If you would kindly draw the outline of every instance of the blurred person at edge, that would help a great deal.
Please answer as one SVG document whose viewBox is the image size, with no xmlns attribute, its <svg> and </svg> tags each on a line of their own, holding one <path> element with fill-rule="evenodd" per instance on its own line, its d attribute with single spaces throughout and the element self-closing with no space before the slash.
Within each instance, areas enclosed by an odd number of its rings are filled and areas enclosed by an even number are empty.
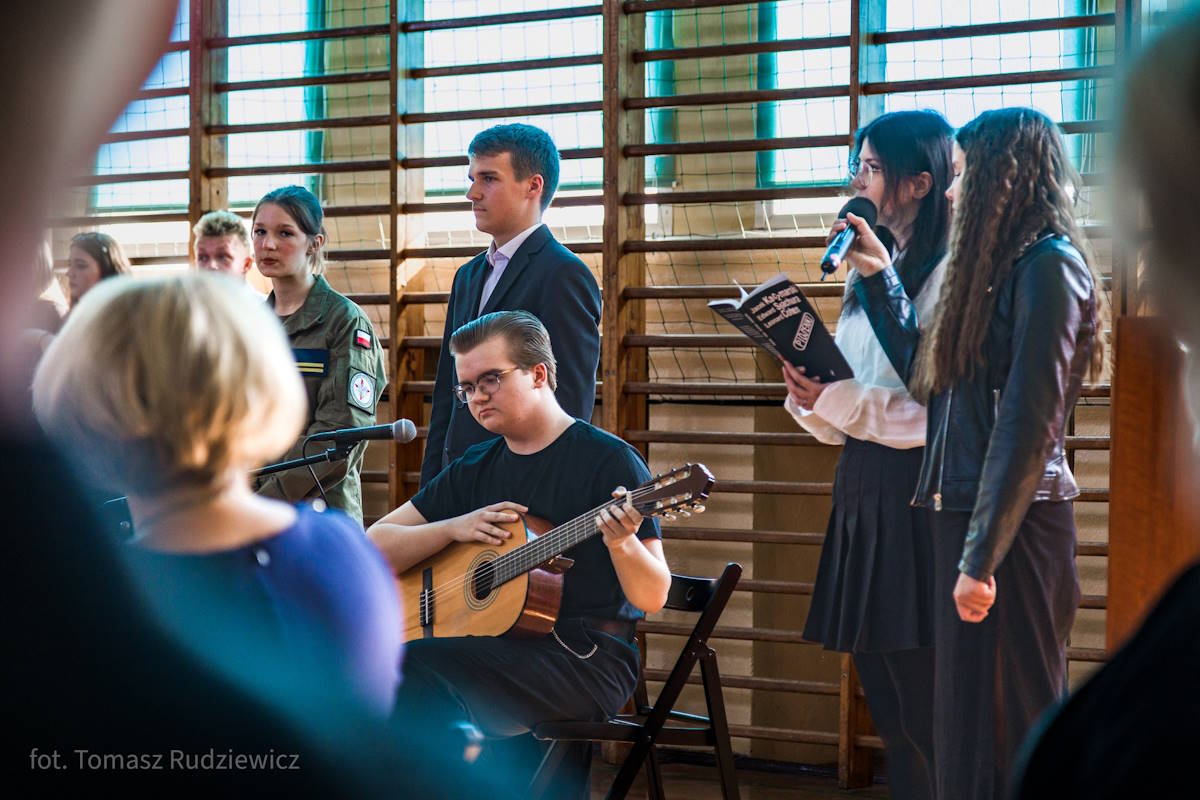
<svg viewBox="0 0 1200 800">
<path fill-rule="evenodd" d="M 30 327 L 53 334 L 58 331 L 69 309 L 66 297 L 63 294 L 61 286 L 55 278 L 53 258 L 49 242 L 44 239 L 36 250 L 33 264 L 36 296 Z"/>
<path fill-rule="evenodd" d="M 68 264 L 66 272 L 70 297 L 70 305 L 66 313 L 77 304 L 83 296 L 101 281 L 120 275 L 128 275 L 132 272 L 130 264 L 121 247 L 112 237 L 100 232 L 83 232 L 74 236 L 70 243 Z M 50 258 L 50 275 L 46 278 L 43 269 L 38 266 L 38 281 L 44 281 L 34 308 L 36 316 L 33 327 L 25 331 L 22 340 L 35 353 L 48 348 L 64 317 L 55 320 L 46 313 L 46 301 L 41 299 L 41 294 L 49 289 L 53 280 L 53 268 L 48 245 L 44 245 L 40 261 Z"/>
<path fill-rule="evenodd" d="M 351 729 L 362 733 L 332 746 L 319 733 L 296 724 L 206 666 L 168 637 L 145 609 L 112 544 L 101 532 L 76 478 L 70 452 L 58 452 L 30 421 L 28 385 L 16 379 L 21 362 L 20 348 L 3 347 L 0 351 L 0 478 L 5 500 L 8 577 L 2 582 L 6 643 L 20 656 L 4 659 L 2 715 L 8 731 L 5 760 L 8 774 L 20 773 L 20 784 L 47 793 L 65 788 L 214 791 L 284 791 L 299 796 L 401 796 L 422 773 L 404 767 L 428 761 L 422 772 L 438 769 L 436 754 L 389 744 L 396 739 L 363 718 Z M 6 248 L 0 249 L 0 270 L 7 290 L 0 295 L 0 341 L 13 342 L 30 324 L 35 285 L 27 256 L 39 247 L 55 196 L 73 176 L 85 173 L 102 137 L 137 91 L 166 47 L 177 7 L 159 0 L 43 0 L 0 5 L 0 116 L 6 140 L 0 151 L 0 218 L 5 221 Z M 200 754 L 295 754 L 299 763 L 266 770 L 80 770 L 74 750 L 93 753 L 169 755 L 169 750 Z"/>
<path fill-rule="evenodd" d="M 74 236 L 70 244 L 67 274 L 71 308 L 75 306 L 85 294 L 101 281 L 119 275 L 128 275 L 132 272 L 130 263 L 118 242 L 109 235 L 99 232 L 84 232 Z"/>
<path fill-rule="evenodd" d="M 1179 797 L 1196 795 L 1195 755 L 1200 749 L 1200 565 L 1193 561 L 1167 589 L 1136 632 L 1102 668 L 1043 720 L 1026 742 L 1025 756 L 1015 776 L 1016 797 L 1073 800 L 1121 800 L 1134 797 Z M 1200 264 L 1193 229 L 1181 219 L 1200 204 L 1200 32 L 1200 14 L 1194 12 L 1147 43 L 1125 82 L 1117 148 L 1117 197 L 1126 203 L 1117 213 L 1131 250 L 1141 246 L 1149 229 L 1145 274 L 1150 296 L 1168 320 L 1186 353 L 1185 399 L 1191 415 L 1196 458 L 1200 458 L 1200 314 Z M 1193 552 L 1200 552 L 1200 530 L 1179 532 L 1192 538 Z"/>
<path fill-rule="evenodd" d="M 53 260 L 49 242 L 44 239 L 36 249 L 32 263 L 33 277 L 33 297 L 31 311 L 26 327 L 22 331 L 16 347 L 20 348 L 23 359 L 20 368 L 14 371 L 14 375 L 19 375 L 19 383 L 28 390 L 32 383 L 33 374 L 44 350 L 52 342 L 68 311 L 68 307 L 60 286 L 55 279 Z"/>
<path fill-rule="evenodd" d="M 1087 375 L 1097 376 L 1103 368 L 1107 306 L 1073 210 L 1081 181 L 1070 162 L 1058 128 L 1042 112 L 1020 107 L 986 111 L 956 132 L 954 180 L 948 192 L 954 208 L 946 272 L 934 317 L 923 332 L 886 249 L 861 217 L 847 215 L 859 233 L 849 259 L 862 276 L 860 298 L 878 338 L 917 399 L 928 399 L 926 449 L 912 502 L 933 510 L 935 684 L 933 704 L 936 796 L 961 800 L 994 800 L 1005 797 L 1016 750 L 1040 714 L 1064 695 L 1067 678 L 1066 646 L 1080 596 L 1075 559 L 1076 527 L 1071 499 L 1080 493 L 1064 454 L 1066 423 Z"/>
<path fill-rule="evenodd" d="M 33 387 L 35 413 L 48 435 L 65 448 L 73 448 L 83 468 L 127 497 L 135 536 L 123 555 L 163 626 L 223 674 L 314 726 L 343 705 L 358 704 L 386 720 L 396 691 L 401 647 L 399 607 L 389 569 L 355 522 L 339 511 L 296 507 L 252 493 L 249 472 L 284 451 L 293 442 L 307 415 L 304 389 L 284 333 L 269 309 L 229 277 L 191 271 L 179 276 L 132 278 L 104 283 L 81 301 L 39 365 Z"/>
<path fill-rule="evenodd" d="M 67 276 L 71 304 L 62 315 L 58 314 L 58 305 L 42 297 L 54 285 L 53 262 L 48 243 L 43 242 L 34 264 L 37 298 L 34 302 L 32 325 L 21 333 L 20 345 L 25 352 L 26 363 L 19 372 L 23 377 L 23 385 L 28 388 L 40 356 L 51 344 L 65 317 L 84 295 L 101 281 L 119 275 L 131 274 L 130 265 L 120 246 L 111 236 L 98 232 L 84 232 L 74 236 L 70 243 Z"/>
</svg>

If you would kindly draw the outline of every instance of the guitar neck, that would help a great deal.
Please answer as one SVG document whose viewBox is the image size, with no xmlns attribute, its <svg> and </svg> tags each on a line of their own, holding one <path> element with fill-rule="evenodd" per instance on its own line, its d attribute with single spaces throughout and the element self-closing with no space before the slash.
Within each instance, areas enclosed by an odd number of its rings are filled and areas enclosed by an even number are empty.
<svg viewBox="0 0 1200 800">
<path fill-rule="evenodd" d="M 599 533 L 595 520 L 602 511 L 622 503 L 623 499 L 605 503 L 555 528 L 493 561 L 497 585 L 513 579 L 533 569 Z"/>
</svg>

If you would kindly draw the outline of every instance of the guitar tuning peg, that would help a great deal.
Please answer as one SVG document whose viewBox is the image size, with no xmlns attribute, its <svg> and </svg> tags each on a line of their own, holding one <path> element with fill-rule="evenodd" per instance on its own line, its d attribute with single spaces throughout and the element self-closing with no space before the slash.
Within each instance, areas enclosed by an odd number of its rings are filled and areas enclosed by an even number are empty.
<svg viewBox="0 0 1200 800">
<path fill-rule="evenodd" d="M 706 508 L 703 504 L 693 504 L 692 507 L 693 512 L 697 514 L 705 512 Z"/>
<path fill-rule="evenodd" d="M 663 518 L 669 521 L 674 521 L 677 519 L 677 515 L 673 513 L 667 513 L 663 515 Z"/>
<path fill-rule="evenodd" d="M 684 509 L 680 509 L 679 515 L 685 518 L 690 518 L 693 514 L 689 511 Z"/>
</svg>

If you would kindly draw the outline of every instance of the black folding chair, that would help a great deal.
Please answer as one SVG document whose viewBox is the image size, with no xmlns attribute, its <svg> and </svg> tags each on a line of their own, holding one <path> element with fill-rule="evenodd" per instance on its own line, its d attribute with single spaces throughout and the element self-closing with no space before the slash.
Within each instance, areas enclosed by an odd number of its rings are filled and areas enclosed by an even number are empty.
<svg viewBox="0 0 1200 800">
<path fill-rule="evenodd" d="M 650 800 L 664 800 L 663 787 L 655 745 L 713 747 L 724 799 L 738 800 L 739 796 L 716 656 L 708 641 L 742 572 L 740 564 L 729 563 L 718 578 L 701 578 L 673 574 L 666 608 L 700 614 L 653 706 L 649 705 L 644 678 L 640 679 L 634 693 L 635 713 L 619 715 L 605 722 L 549 722 L 538 725 L 533 732 L 537 739 L 552 742 L 530 786 L 530 796 L 541 797 L 552 783 L 568 742 L 589 741 L 629 742 L 632 747 L 607 794 L 607 798 L 625 798 L 639 769 L 645 762 Z M 693 715 L 672 710 L 697 662 L 699 663 L 708 716 Z"/>
</svg>

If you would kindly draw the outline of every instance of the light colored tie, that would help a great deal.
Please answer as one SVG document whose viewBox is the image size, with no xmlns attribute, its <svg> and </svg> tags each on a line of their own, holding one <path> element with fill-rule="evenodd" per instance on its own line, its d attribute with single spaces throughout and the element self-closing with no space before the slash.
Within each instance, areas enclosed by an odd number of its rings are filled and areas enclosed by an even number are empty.
<svg viewBox="0 0 1200 800">
<path fill-rule="evenodd" d="M 483 309 L 494 290 L 502 274 L 510 259 L 500 251 L 496 251 L 493 255 L 492 260 L 492 268 L 485 282 L 481 295 L 478 313 L 482 313 Z"/>
</svg>

